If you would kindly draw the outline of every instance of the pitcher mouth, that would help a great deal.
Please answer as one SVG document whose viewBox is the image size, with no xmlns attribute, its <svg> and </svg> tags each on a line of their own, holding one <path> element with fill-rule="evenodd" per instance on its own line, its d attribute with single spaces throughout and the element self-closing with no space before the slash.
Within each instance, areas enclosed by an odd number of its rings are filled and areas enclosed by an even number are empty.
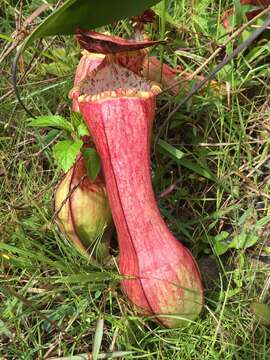
<svg viewBox="0 0 270 360">
<path fill-rule="evenodd" d="M 109 98 L 137 97 L 145 99 L 156 95 L 161 92 L 160 87 L 155 83 L 147 80 L 141 77 L 130 70 L 116 63 L 110 62 L 96 69 L 83 81 L 76 87 L 75 86 L 74 91 L 78 91 L 78 102 L 87 101 L 97 101 Z"/>
</svg>

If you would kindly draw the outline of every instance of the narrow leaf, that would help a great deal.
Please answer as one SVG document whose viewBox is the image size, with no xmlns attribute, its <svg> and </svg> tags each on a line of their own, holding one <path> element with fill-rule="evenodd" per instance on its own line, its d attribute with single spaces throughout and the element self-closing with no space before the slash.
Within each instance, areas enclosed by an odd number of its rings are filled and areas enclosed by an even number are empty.
<svg viewBox="0 0 270 360">
<path fill-rule="evenodd" d="M 200 175 L 211 180 L 216 181 L 214 174 L 208 169 L 203 168 L 197 164 L 187 159 L 180 159 L 178 162 L 179 164 Z"/>
<path fill-rule="evenodd" d="M 270 222 L 270 215 L 268 215 L 264 217 L 257 221 L 255 225 L 256 228 L 262 228 L 260 227 L 264 226 Z"/>
<path fill-rule="evenodd" d="M 98 355 L 97 359 L 110 359 L 114 358 L 125 359 L 126 357 L 135 353 L 134 351 L 113 351 L 115 352 L 102 353 Z M 88 353 L 84 353 L 82 354 L 65 357 L 58 358 L 60 357 L 47 358 L 49 359 L 47 360 L 89 360 L 90 358 L 90 354 Z"/>
<path fill-rule="evenodd" d="M 94 338 L 92 356 L 93 360 L 97 360 L 101 345 L 103 336 L 104 320 L 103 318 L 99 318 L 97 322 L 97 324 Z"/>
<path fill-rule="evenodd" d="M 45 19 L 29 36 L 21 49 L 22 51 L 35 40 L 41 37 L 53 35 L 74 34 L 78 26 L 83 28 L 92 29 L 112 23 L 124 18 L 139 14 L 148 8 L 160 2 L 160 0 L 142 0 L 138 1 L 116 0 L 101 0 L 97 1 L 89 0 L 67 0 L 64 4 Z"/>
<path fill-rule="evenodd" d="M 0 33 L 0 39 L 2 39 L 9 42 L 14 42 L 14 39 L 7 35 L 2 33 Z"/>
<path fill-rule="evenodd" d="M 158 150 L 164 153 L 164 152 L 173 159 L 177 161 L 177 163 L 202 176 L 211 180 L 216 181 L 217 181 L 214 174 L 208 169 L 204 168 L 196 163 L 192 161 L 185 158 L 184 157 L 189 155 L 174 147 L 163 140 L 160 139 L 158 143 Z"/>
<path fill-rule="evenodd" d="M 68 283 L 72 284 L 81 283 L 94 283 L 107 281 L 113 279 L 115 275 L 105 272 L 89 272 L 91 273 L 79 274 L 74 274 L 67 276 L 63 276 L 55 281 L 55 283 Z"/>
<path fill-rule="evenodd" d="M 158 143 L 158 146 L 162 149 L 169 155 L 173 158 L 177 160 L 179 160 L 186 155 L 185 153 L 178 149 L 173 146 L 165 141 L 161 139 L 160 139 Z"/>
</svg>

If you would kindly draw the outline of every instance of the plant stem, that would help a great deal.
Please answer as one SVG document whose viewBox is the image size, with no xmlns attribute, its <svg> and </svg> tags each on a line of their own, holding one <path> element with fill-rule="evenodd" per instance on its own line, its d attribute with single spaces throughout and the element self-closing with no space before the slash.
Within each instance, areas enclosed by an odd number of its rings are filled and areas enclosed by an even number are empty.
<svg viewBox="0 0 270 360">
<path fill-rule="evenodd" d="M 165 32 L 166 14 L 166 0 L 163 0 L 162 3 L 162 9 L 160 23 L 160 30 L 161 40 L 164 40 L 165 38 Z M 160 61 L 161 65 L 160 72 L 159 82 L 162 83 L 163 68 L 164 52 L 164 45 L 161 45 L 160 54 Z"/>
</svg>

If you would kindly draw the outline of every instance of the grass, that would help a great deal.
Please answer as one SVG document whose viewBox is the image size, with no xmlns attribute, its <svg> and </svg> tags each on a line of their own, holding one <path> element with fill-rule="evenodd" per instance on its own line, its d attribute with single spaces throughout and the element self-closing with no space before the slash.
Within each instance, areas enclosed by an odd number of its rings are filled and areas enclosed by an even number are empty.
<svg viewBox="0 0 270 360">
<path fill-rule="evenodd" d="M 173 191 L 159 199 L 159 208 L 172 232 L 188 246 L 199 261 L 206 288 L 205 307 L 199 319 L 184 329 L 165 329 L 136 313 L 120 291 L 116 267 L 109 272 L 92 266 L 69 245 L 52 220 L 53 210 L 53 192 L 61 174 L 54 161 L 49 144 L 55 135 L 47 130 L 34 130 L 26 126 L 27 116 L 19 105 L 11 89 L 11 63 L 14 51 L 1 63 L 0 164 L 0 212 L 1 241 L 0 246 L 1 273 L 0 278 L 0 359 L 44 359 L 64 357 L 95 352 L 106 353 L 125 359 L 204 359 L 265 360 L 269 358 L 269 328 L 258 322 L 250 307 L 252 301 L 269 302 L 269 198 L 269 144 L 269 42 L 263 37 L 218 74 L 217 79 L 223 90 L 206 88 L 175 114 L 170 124 L 162 134 L 158 147 L 158 161 L 152 156 L 153 185 L 156 195 L 162 194 L 169 186 L 176 183 Z M 231 6 L 233 1 L 224 2 L 172 0 L 167 2 L 166 23 L 166 35 L 170 40 L 163 53 L 164 63 L 182 65 L 187 71 L 194 72 L 228 36 L 220 23 L 223 10 Z M 34 57 L 33 68 L 21 87 L 21 94 L 26 105 L 37 115 L 56 114 L 69 115 L 70 102 L 68 96 L 80 50 L 71 37 L 58 37 L 51 45 L 51 39 L 43 40 L 38 61 Z M 154 132 L 154 136 L 170 111 L 191 85 L 182 84 L 179 96 L 171 97 L 165 94 L 158 101 L 158 112 Z M 10 1 L 2 0 L 0 34 L 10 35 L 15 29 L 14 10 Z M 25 20 L 43 1 L 29 0 L 21 8 L 19 3 L 16 12 Z M 128 21 L 121 21 L 117 25 L 104 29 L 122 35 L 132 31 Z M 24 70 L 34 54 L 34 48 L 29 48 L 20 64 L 20 71 Z M 158 25 L 147 28 L 153 37 L 158 37 Z M 207 74 L 216 62 L 212 62 L 200 74 Z M 235 45 L 244 40 L 245 33 L 236 39 Z M 229 44 L 225 50 L 231 51 L 233 44 Z M 220 233 L 224 236 L 226 241 L 220 242 Z M 158 57 L 160 50 L 153 50 Z"/>
</svg>

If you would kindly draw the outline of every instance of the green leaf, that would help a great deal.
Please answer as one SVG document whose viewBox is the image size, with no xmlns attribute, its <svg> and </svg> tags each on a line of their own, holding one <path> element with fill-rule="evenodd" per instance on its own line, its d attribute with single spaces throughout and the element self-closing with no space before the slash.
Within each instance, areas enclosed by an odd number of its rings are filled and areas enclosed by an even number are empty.
<svg viewBox="0 0 270 360">
<path fill-rule="evenodd" d="M 250 207 L 246 210 L 244 212 L 240 217 L 238 220 L 238 225 L 244 225 L 248 220 L 249 219 L 251 218 L 254 213 L 254 209 L 252 206 Z"/>
<path fill-rule="evenodd" d="M 85 148 L 81 150 L 83 151 L 82 152 L 86 168 L 86 171 L 89 178 L 94 182 L 100 171 L 101 167 L 100 159 L 95 149 L 91 148 Z"/>
<path fill-rule="evenodd" d="M 97 322 L 96 328 L 93 345 L 92 356 L 93 360 L 97 360 L 101 345 L 103 336 L 104 320 L 103 318 L 99 318 Z"/>
<path fill-rule="evenodd" d="M 242 249 L 246 249 L 252 246 L 258 241 L 259 237 L 256 233 L 255 231 L 251 231 L 247 232 L 244 231 L 239 234 L 235 236 L 229 246 L 229 248 Z"/>
<path fill-rule="evenodd" d="M 235 20 L 236 24 L 234 24 L 238 27 L 240 27 L 244 17 L 244 13 L 242 3 L 241 5 L 240 0 L 234 0 L 235 12 Z"/>
<path fill-rule="evenodd" d="M 89 132 L 87 126 L 83 123 L 81 124 L 76 128 L 76 132 L 78 137 L 82 137 L 86 135 L 89 135 Z"/>
<path fill-rule="evenodd" d="M 177 162 L 181 165 L 198 174 L 213 181 L 218 182 L 214 174 L 208 169 L 206 169 L 195 163 L 187 159 L 181 159 Z"/>
<path fill-rule="evenodd" d="M 112 351 L 114 352 L 100 353 L 98 354 L 97 359 L 112 359 L 116 358 L 123 359 L 127 359 L 127 357 L 136 353 L 133 351 Z M 71 355 L 67 357 L 55 357 L 49 359 L 53 360 L 89 360 L 89 353 L 81 353 L 83 354 L 75 355 Z"/>
<path fill-rule="evenodd" d="M 229 248 L 228 245 L 221 242 L 217 243 L 214 243 L 214 246 L 216 255 L 220 256 L 221 255 L 227 252 Z"/>
<path fill-rule="evenodd" d="M 173 159 L 177 161 L 177 163 L 202 176 L 211 180 L 218 182 L 218 180 L 212 172 L 208 169 L 203 167 L 192 161 L 185 158 L 183 158 L 189 154 L 185 153 L 169 144 L 165 141 L 161 139 L 158 142 L 158 150 L 163 153 L 165 153 Z"/>
<path fill-rule="evenodd" d="M 263 226 L 264 226 L 270 222 L 270 215 L 266 215 L 266 216 L 257 221 L 255 225 L 255 228 L 259 228 L 259 229 Z"/>
<path fill-rule="evenodd" d="M 52 129 L 46 133 L 42 138 L 42 142 L 44 142 L 44 146 L 49 144 L 50 143 L 54 142 L 54 141 L 59 135 L 59 130 L 57 129 Z"/>
<path fill-rule="evenodd" d="M 70 118 L 72 124 L 75 129 L 81 124 L 84 123 L 84 120 L 81 114 L 82 113 L 76 112 L 71 111 Z"/>
<path fill-rule="evenodd" d="M 63 5 L 51 14 L 31 33 L 24 43 L 21 49 L 21 52 L 35 40 L 41 37 L 55 35 L 74 34 L 78 26 L 88 29 L 92 29 L 103 26 L 128 17 L 138 14 L 161 1 L 159 0 L 142 0 L 138 1 L 116 0 L 67 0 Z"/>
<path fill-rule="evenodd" d="M 228 250 L 229 246 L 228 242 L 226 240 L 228 239 L 229 235 L 229 233 L 225 231 L 221 231 L 220 233 L 215 236 L 211 237 L 211 239 L 214 245 L 215 251 L 217 255 L 221 255 L 225 253 Z"/>
<path fill-rule="evenodd" d="M 64 118 L 60 116 L 56 115 L 49 115 L 47 116 L 42 116 L 35 118 L 28 119 L 29 123 L 28 122 L 28 126 L 37 127 L 52 127 L 70 132 L 74 131 L 73 126 Z"/>
<path fill-rule="evenodd" d="M 60 62 L 53 62 L 49 64 L 42 64 L 41 66 L 41 70 L 44 70 L 44 73 L 51 74 L 57 76 L 62 76 L 71 73 L 71 68 L 67 65 L 59 61 Z"/>
<path fill-rule="evenodd" d="M 14 42 L 16 40 L 7 35 L 2 33 L 0 33 L 0 39 L 10 42 Z"/>
<path fill-rule="evenodd" d="M 251 302 L 251 308 L 256 317 L 262 324 L 266 325 L 270 325 L 270 305 L 265 304 L 257 302 L 253 302 L 252 304 Z"/>
<path fill-rule="evenodd" d="M 66 172 L 69 170 L 74 163 L 78 154 L 79 154 L 81 148 L 83 144 L 84 143 L 80 140 L 76 140 L 74 143 L 72 140 L 65 140 L 57 143 L 53 148 L 53 154 L 59 166 Z"/>
<path fill-rule="evenodd" d="M 174 158 L 174 159 L 179 160 L 186 155 L 185 153 L 171 145 L 165 141 L 161 139 L 158 142 L 158 146 L 162 149 L 169 155 Z"/>
<path fill-rule="evenodd" d="M 169 11 L 166 11 L 165 16 L 165 20 L 170 24 L 176 27 L 180 25 L 179 24 L 176 19 L 175 21 L 174 18 L 167 12 Z M 163 4 L 160 4 L 160 3 L 153 8 L 154 12 L 161 18 L 163 14 Z"/>
<path fill-rule="evenodd" d="M 87 127 L 81 114 L 77 112 L 71 112 L 70 118 L 71 120 L 71 122 L 75 130 L 77 135 L 79 138 L 89 134 L 88 128 Z"/>
<path fill-rule="evenodd" d="M 227 231 L 221 231 L 220 233 L 213 237 L 214 241 L 216 242 L 220 242 L 224 241 L 228 238 L 229 234 Z"/>
<path fill-rule="evenodd" d="M 106 281 L 111 280 L 113 279 L 115 275 L 111 273 L 107 272 L 91 272 L 87 273 L 79 274 L 74 274 L 67 276 L 62 276 L 54 282 L 58 283 L 73 284 L 79 283 L 82 284 L 93 283 L 97 283 Z"/>
</svg>

